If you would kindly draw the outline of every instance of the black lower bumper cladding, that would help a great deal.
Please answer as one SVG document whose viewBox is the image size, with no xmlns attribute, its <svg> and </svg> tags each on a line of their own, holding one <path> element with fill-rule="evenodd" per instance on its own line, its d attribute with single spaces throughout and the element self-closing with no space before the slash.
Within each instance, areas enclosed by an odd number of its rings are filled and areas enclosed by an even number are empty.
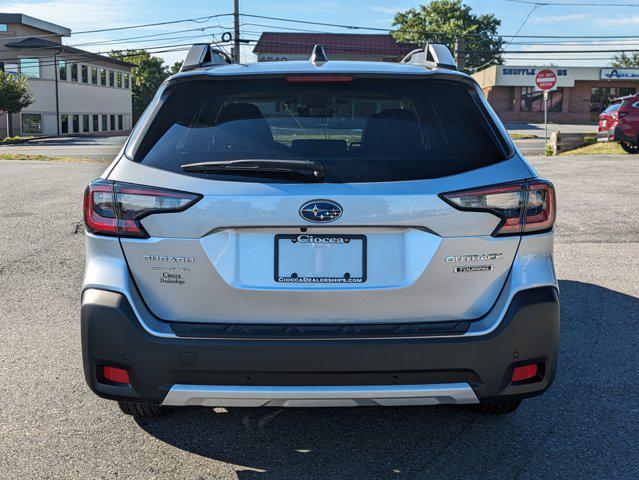
<svg viewBox="0 0 639 480">
<path fill-rule="evenodd" d="M 355 329 L 350 337 L 344 329 L 335 337 L 319 338 L 289 335 L 264 337 L 243 335 L 212 338 L 196 338 L 192 336 L 199 328 L 174 328 L 187 337 L 165 338 L 151 335 L 143 329 L 127 299 L 122 294 L 100 290 L 88 290 L 83 296 L 81 320 L 83 358 L 86 381 L 95 393 L 105 398 L 160 404 L 173 384 L 220 385 L 262 385 L 266 386 L 432 384 L 463 382 L 470 384 L 481 402 L 502 398 L 521 398 L 540 394 L 550 386 L 555 374 L 559 335 L 559 308 L 557 290 L 551 286 L 522 291 L 515 295 L 503 320 L 497 329 L 487 335 L 467 336 L 454 331 L 448 338 L 435 338 L 427 329 L 422 335 L 400 336 L 393 334 L 363 337 Z M 128 369 L 131 384 L 127 386 L 110 384 L 100 380 L 100 368 L 103 364 Z M 541 366 L 540 375 L 531 382 L 513 385 L 510 381 L 513 368 L 533 362 Z M 201 327 L 197 333 L 211 333 L 211 328 Z M 459 322 L 465 330 L 467 322 Z"/>
</svg>

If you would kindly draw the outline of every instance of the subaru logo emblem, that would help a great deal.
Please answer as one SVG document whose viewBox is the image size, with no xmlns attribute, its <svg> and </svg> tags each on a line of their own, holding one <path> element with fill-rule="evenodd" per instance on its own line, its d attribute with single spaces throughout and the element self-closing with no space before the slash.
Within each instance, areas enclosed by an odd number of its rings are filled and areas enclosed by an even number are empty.
<svg viewBox="0 0 639 480">
<path fill-rule="evenodd" d="M 302 205 L 299 212 L 303 218 L 311 222 L 330 222 L 336 220 L 341 216 L 343 211 L 341 206 L 334 202 L 327 200 L 312 200 Z"/>
</svg>

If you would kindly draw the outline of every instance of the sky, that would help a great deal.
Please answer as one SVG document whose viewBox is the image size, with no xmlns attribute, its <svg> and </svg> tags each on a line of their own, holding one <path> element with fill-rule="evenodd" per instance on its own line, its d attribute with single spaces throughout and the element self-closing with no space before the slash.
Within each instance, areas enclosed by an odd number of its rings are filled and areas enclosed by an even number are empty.
<svg viewBox="0 0 639 480">
<path fill-rule="evenodd" d="M 231 13 L 234 0 L 118 0 L 3 0 L 0 11 L 22 13 L 65 26 L 77 32 L 83 31 Z M 585 3 L 589 1 L 598 4 L 596 8 L 572 6 L 537 6 L 506 0 L 465 0 L 476 14 L 492 13 L 501 20 L 500 35 L 595 35 L 639 36 L 639 8 L 627 7 L 614 7 L 615 2 L 608 0 L 573 0 Z M 258 0 L 240 0 L 241 13 L 380 28 L 392 28 L 393 14 L 427 2 L 401 0 L 315 0 L 311 1 L 289 0 L 270 1 Z M 96 52 L 135 47 L 160 47 L 218 39 L 222 32 L 232 31 L 232 16 L 209 19 L 199 23 L 193 22 L 117 31 L 75 35 L 64 40 L 65 44 Z M 609 64 L 612 53 L 559 53 L 513 54 L 506 56 L 506 63 L 512 65 L 604 66 Z M 556 44 L 557 39 L 506 38 L 510 50 L 534 50 L 617 49 L 622 47 L 639 49 L 639 38 L 632 40 L 596 40 L 590 41 L 578 40 L 579 44 Z M 289 23 L 243 17 L 242 33 L 245 38 L 257 39 L 262 31 L 284 31 L 286 27 L 328 32 L 376 33 L 363 31 Z M 184 58 L 185 51 L 157 53 L 169 64 Z M 251 46 L 242 48 L 242 61 L 255 61 Z M 96 43 L 143 36 L 157 35 L 143 39 L 124 40 L 116 44 L 96 44 Z M 203 31 L 183 32 L 198 28 L 207 28 Z M 639 5 L 639 0 L 627 0 L 628 3 Z M 571 0 L 545 0 L 565 3 Z"/>
</svg>

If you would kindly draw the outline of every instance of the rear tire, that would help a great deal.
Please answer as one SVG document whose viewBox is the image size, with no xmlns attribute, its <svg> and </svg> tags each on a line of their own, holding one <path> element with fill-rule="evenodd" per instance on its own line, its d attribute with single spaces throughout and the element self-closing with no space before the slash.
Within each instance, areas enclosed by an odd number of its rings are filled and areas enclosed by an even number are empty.
<svg viewBox="0 0 639 480">
<path fill-rule="evenodd" d="M 494 402 L 475 405 L 471 406 L 472 410 L 479 414 L 488 415 L 498 415 L 511 413 L 515 412 L 521 403 L 521 400 L 502 400 Z"/>
<path fill-rule="evenodd" d="M 121 410 L 124 414 L 130 415 L 136 418 L 156 418 L 166 414 L 166 408 L 156 405 L 144 404 L 131 402 L 119 401 L 117 402 Z"/>
<path fill-rule="evenodd" d="M 630 154 L 638 154 L 639 152 L 639 144 L 633 144 L 625 142 L 621 142 L 623 143 L 619 143 L 624 151 Z"/>
</svg>

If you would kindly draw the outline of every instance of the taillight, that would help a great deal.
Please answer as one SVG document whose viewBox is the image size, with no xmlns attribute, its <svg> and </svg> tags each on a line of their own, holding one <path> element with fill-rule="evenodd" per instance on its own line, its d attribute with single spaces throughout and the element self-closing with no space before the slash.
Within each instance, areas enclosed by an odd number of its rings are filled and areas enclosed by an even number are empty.
<svg viewBox="0 0 639 480">
<path fill-rule="evenodd" d="M 286 82 L 289 83 L 348 83 L 352 81 L 353 77 L 349 75 L 290 75 L 286 77 Z"/>
<path fill-rule="evenodd" d="M 85 191 L 84 200 L 84 219 L 87 230 L 94 234 L 123 236 L 128 237 L 148 237 L 140 222 L 141 219 L 151 214 L 183 211 L 197 202 L 203 196 L 196 194 L 99 179 L 92 182 Z"/>
<path fill-rule="evenodd" d="M 539 232 L 551 229 L 554 225 L 556 208 L 554 186 L 546 180 L 533 180 L 447 193 L 440 196 L 454 207 L 460 210 L 469 211 L 485 211 L 491 213 L 503 219 L 491 235 L 498 236 Z"/>
</svg>

